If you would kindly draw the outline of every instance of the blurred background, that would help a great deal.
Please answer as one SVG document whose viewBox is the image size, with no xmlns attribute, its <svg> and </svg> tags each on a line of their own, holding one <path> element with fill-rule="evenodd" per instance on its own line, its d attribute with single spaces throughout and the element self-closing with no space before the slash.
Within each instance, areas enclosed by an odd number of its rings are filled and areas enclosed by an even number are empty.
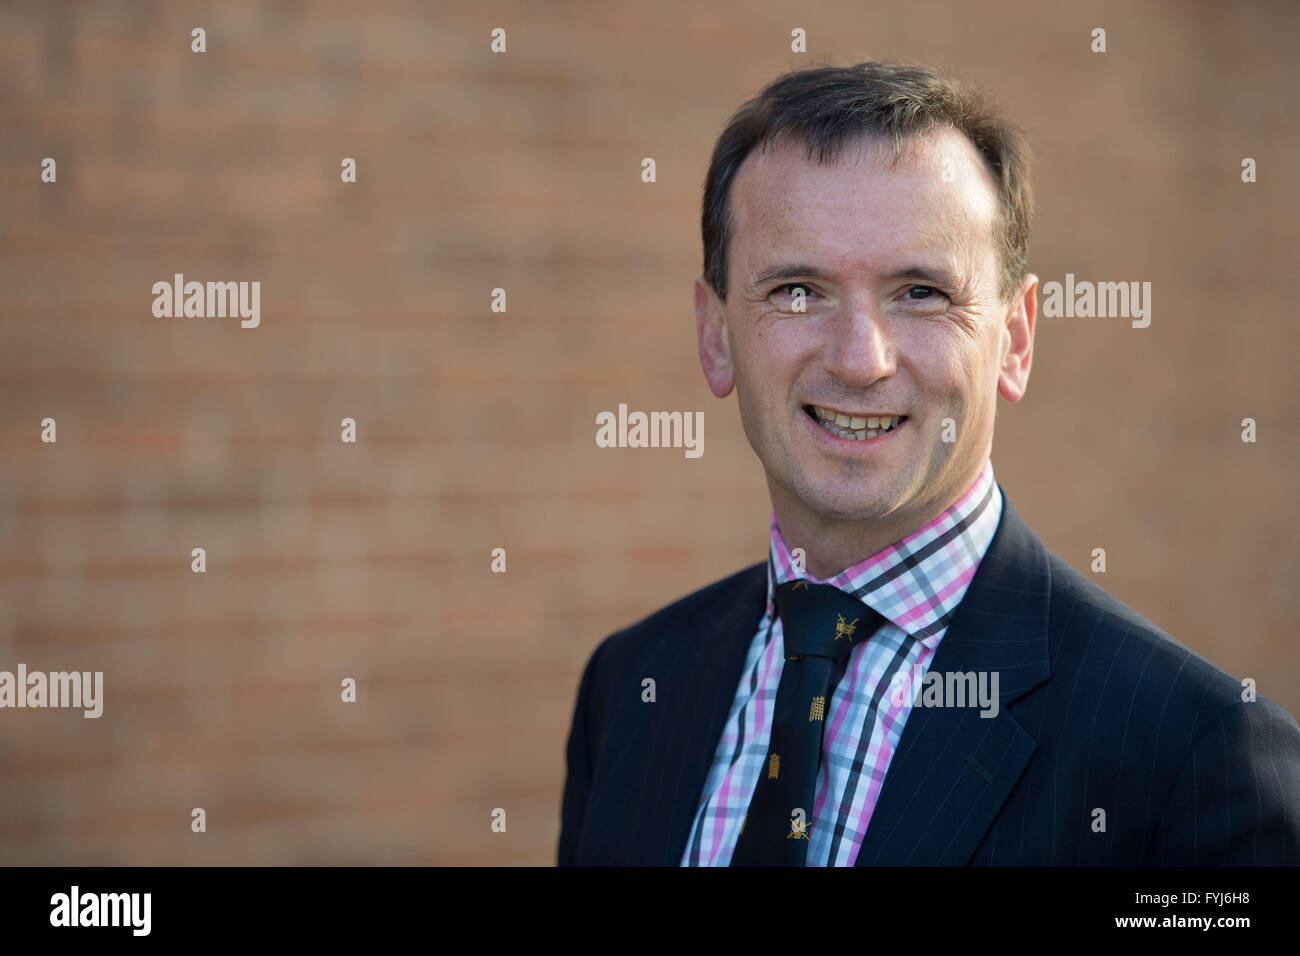
<svg viewBox="0 0 1300 956">
<path fill-rule="evenodd" d="M 769 505 L 760 467 L 742 433 L 734 399 L 714 400 L 698 367 L 690 283 L 701 270 L 700 193 L 715 138 L 740 103 L 788 68 L 878 58 L 918 60 L 990 90 L 1037 147 L 1031 265 L 1041 278 L 1152 282 L 1152 325 L 1139 331 L 1125 319 L 1039 319 L 1032 386 L 1021 404 L 1001 404 L 993 464 L 1010 500 L 1049 547 L 1086 574 L 1093 547 L 1107 549 L 1101 585 L 1189 646 L 1299 714 L 1296 322 L 1291 306 L 1300 205 L 1294 3 L 777 2 L 693 3 L 8 2 L 0 18 L 0 669 L 104 671 L 104 716 L 88 721 L 76 710 L 0 710 L 0 864 L 553 864 L 567 735 L 580 670 L 600 639 L 694 589 L 766 557 Z M 595 447 L 596 413 L 630 409 L 705 411 L 705 453 Z M 243 330 L 236 319 L 155 319 L 152 283 L 186 279 L 261 282 L 261 327 Z M 357 679 L 358 702 L 340 703 L 342 678 Z M 57 159 L 57 184 L 40 182 L 42 158 Z M 342 157 L 357 159 L 357 183 L 340 182 Z M 57 444 L 40 443 L 42 418 L 57 420 Z M 1258 421 L 1258 443 L 1240 442 L 1243 417 Z M 357 420 L 357 444 L 340 442 L 342 418 Z M 1258 161 L 1258 183 L 1241 182 L 1242 158 Z M 207 573 L 190 571 L 192 548 L 207 549 Z M 794 28 L 807 30 L 808 54 L 790 52 Z M 207 833 L 191 833 L 192 808 L 207 810 Z M 489 52 L 494 27 L 506 29 L 507 53 Z M 1107 30 L 1107 53 L 1089 51 L 1094 27 Z M 190 52 L 192 28 L 205 28 L 207 53 Z M 490 573 L 495 547 L 507 549 L 507 573 Z M 657 160 L 657 183 L 640 181 L 645 156 Z M 496 287 L 507 289 L 507 313 L 489 310 Z M 507 832 L 490 831 L 493 809 L 507 810 Z"/>
</svg>

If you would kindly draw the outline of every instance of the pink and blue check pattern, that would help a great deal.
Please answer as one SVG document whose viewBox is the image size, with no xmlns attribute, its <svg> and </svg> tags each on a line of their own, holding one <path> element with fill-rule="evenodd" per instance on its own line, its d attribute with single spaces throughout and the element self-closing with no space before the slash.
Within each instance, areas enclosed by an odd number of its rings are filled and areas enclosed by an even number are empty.
<svg viewBox="0 0 1300 956">
<path fill-rule="evenodd" d="M 821 766 L 816 789 L 807 865 L 853 866 L 912 704 L 911 694 L 891 693 L 891 688 L 918 686 L 997 529 L 1003 502 L 989 461 L 973 485 L 955 504 L 917 532 L 824 582 L 797 570 L 772 514 L 766 612 L 748 651 L 742 677 L 719 742 L 682 862 L 684 866 L 727 866 L 768 752 L 773 711 L 784 660 L 781 620 L 775 618 L 773 596 L 776 585 L 801 578 L 841 588 L 888 620 L 872 639 L 856 647 L 828 708 Z"/>
</svg>

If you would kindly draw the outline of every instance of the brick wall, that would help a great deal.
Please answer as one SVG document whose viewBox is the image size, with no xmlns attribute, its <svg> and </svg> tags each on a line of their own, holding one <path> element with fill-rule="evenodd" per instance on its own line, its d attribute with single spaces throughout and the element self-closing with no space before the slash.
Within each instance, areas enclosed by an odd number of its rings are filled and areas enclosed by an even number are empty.
<svg viewBox="0 0 1300 956">
<path fill-rule="evenodd" d="M 699 194 L 715 136 L 738 104 L 787 67 L 882 56 L 927 61 L 991 88 L 1036 140 L 1039 201 L 1031 264 L 1040 276 L 1152 281 L 1153 325 L 1139 332 L 1122 321 L 1041 320 L 1029 397 L 1000 411 L 994 466 L 1013 503 L 1052 549 L 1086 572 L 1092 547 L 1106 547 L 1110 569 L 1098 582 L 1196 650 L 1298 712 L 1295 330 L 1288 294 L 1299 218 L 1292 48 L 1300 13 L 1282 4 L 988 4 L 978 17 L 963 3 L 696 4 L 150 3 L 6 3 L 0 24 L 0 669 L 104 671 L 104 717 L 49 710 L 0 711 L 0 863 L 110 864 L 321 863 L 549 864 L 554 860 L 566 733 L 581 665 L 601 637 L 697 587 L 765 556 L 767 491 L 731 400 L 713 400 L 697 367 L 690 282 L 700 270 Z M 237 320 L 153 318 L 151 284 L 180 272 L 193 279 L 261 281 L 261 327 L 241 330 Z M 705 454 L 595 447 L 595 413 L 618 407 L 706 411 Z M 1259 183 L 1239 182 L 1241 157 L 1258 159 Z M 789 52 L 793 27 L 808 30 L 809 56 Z M 1259 420 L 1258 444 L 1238 441 L 1244 416 Z M 508 53 L 489 53 L 489 30 L 506 28 Z M 1094 26 L 1108 29 L 1108 53 L 1088 52 Z M 342 157 L 357 158 L 358 183 L 340 183 Z M 656 157 L 658 183 L 640 182 L 641 157 Z M 508 573 L 489 573 L 492 548 L 507 549 Z M 358 703 L 339 702 L 344 676 L 358 680 Z M 357 419 L 357 444 L 339 442 L 342 418 Z M 44 156 L 57 159 L 58 183 L 39 182 Z M 207 53 L 190 52 L 192 27 L 207 29 Z M 57 419 L 57 444 L 39 442 L 44 417 Z M 190 832 L 191 808 L 207 810 L 207 833 Z M 190 572 L 193 547 L 207 549 L 207 573 Z M 489 311 L 494 287 L 507 289 L 508 312 Z M 507 833 L 488 828 L 495 807 L 507 809 Z"/>
</svg>

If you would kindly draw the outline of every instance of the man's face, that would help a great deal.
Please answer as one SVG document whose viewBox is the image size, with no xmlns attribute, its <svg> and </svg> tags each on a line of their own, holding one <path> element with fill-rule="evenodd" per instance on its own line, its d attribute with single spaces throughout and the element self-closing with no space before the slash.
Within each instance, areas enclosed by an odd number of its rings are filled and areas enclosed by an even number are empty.
<svg viewBox="0 0 1300 956">
<path fill-rule="evenodd" d="M 746 435 L 765 468 L 777 512 L 820 521 L 883 521 L 907 533 L 929 521 L 970 487 L 990 450 L 997 394 L 1018 401 L 1028 380 L 1036 279 L 1029 275 L 1008 302 L 999 298 L 1000 265 L 995 236 L 998 209 L 994 182 L 971 143 L 951 130 L 908 142 L 896 166 L 891 148 L 870 139 L 846 146 L 836 165 L 820 166 L 804 159 L 803 143 L 787 141 L 747 157 L 732 184 L 728 298 L 723 304 L 700 279 L 695 286 L 701 362 L 714 394 L 725 396 L 735 386 Z M 820 417 L 841 415 L 838 434 L 819 424 Z"/>
</svg>

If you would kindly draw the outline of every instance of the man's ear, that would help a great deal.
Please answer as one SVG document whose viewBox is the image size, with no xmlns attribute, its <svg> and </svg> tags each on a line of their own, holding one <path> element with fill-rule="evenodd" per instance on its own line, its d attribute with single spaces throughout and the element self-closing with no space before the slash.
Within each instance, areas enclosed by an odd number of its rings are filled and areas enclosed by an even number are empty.
<svg viewBox="0 0 1300 956">
<path fill-rule="evenodd" d="M 1033 350 L 1033 337 L 1037 312 L 1036 296 L 1039 277 L 1029 272 L 1024 278 L 1005 317 L 1005 325 L 1002 332 L 1002 349 L 998 383 L 998 391 L 1004 399 L 1010 402 L 1018 401 L 1027 389 Z"/>
<path fill-rule="evenodd" d="M 725 317 L 725 307 L 702 276 L 695 280 L 694 292 L 699 356 L 703 372 L 713 394 L 720 398 L 726 397 L 733 389 L 735 381 Z"/>
</svg>

